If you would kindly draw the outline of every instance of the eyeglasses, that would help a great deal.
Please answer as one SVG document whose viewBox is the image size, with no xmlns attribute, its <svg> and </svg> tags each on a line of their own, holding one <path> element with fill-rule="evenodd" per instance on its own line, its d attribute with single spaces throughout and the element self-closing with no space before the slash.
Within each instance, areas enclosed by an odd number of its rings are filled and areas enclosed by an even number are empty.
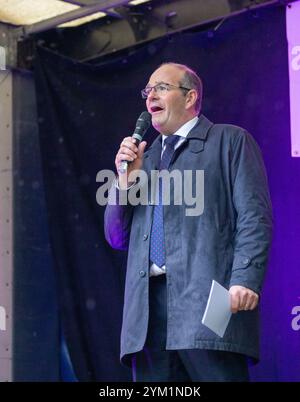
<svg viewBox="0 0 300 402">
<path fill-rule="evenodd" d="M 160 95 L 162 95 L 164 94 L 171 89 L 171 87 L 188 91 L 191 89 L 181 86 L 176 86 L 172 84 L 166 83 L 159 83 L 153 86 L 148 86 L 142 90 L 141 89 L 141 94 L 143 99 L 147 99 L 152 90 L 152 89 L 157 93 Z"/>
</svg>

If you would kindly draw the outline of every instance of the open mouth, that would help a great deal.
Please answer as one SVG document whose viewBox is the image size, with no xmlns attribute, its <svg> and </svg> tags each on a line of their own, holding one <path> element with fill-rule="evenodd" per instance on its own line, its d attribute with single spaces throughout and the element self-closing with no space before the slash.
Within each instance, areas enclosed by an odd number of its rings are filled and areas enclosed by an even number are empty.
<svg viewBox="0 0 300 402">
<path fill-rule="evenodd" d="M 150 113 L 155 113 L 160 112 L 164 109 L 163 108 L 159 106 L 151 106 L 150 111 L 152 112 Z"/>
</svg>

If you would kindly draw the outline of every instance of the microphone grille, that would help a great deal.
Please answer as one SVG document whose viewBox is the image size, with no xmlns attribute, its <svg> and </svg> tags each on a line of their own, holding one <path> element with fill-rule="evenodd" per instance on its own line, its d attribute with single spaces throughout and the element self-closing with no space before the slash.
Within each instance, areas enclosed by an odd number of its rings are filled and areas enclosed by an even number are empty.
<svg viewBox="0 0 300 402">
<path fill-rule="evenodd" d="M 150 126 L 152 117 L 150 113 L 146 111 L 142 112 L 137 121 L 135 130 L 135 134 L 137 134 L 142 137 L 146 132 Z"/>
</svg>

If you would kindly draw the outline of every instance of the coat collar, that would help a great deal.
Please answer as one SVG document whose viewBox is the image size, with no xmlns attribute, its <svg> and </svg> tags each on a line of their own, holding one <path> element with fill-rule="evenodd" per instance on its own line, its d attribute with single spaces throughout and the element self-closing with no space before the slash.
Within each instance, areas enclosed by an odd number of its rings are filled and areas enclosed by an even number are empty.
<svg viewBox="0 0 300 402">
<path fill-rule="evenodd" d="M 192 129 L 187 136 L 187 140 L 194 139 L 194 138 L 199 139 L 205 141 L 207 137 L 209 129 L 212 127 L 213 123 L 202 114 L 199 117 L 198 121 L 194 127 Z"/>
<path fill-rule="evenodd" d="M 189 133 L 186 138 L 186 139 L 182 145 L 189 141 L 191 146 L 190 151 L 194 153 L 200 152 L 203 148 L 203 143 L 207 138 L 209 130 L 214 124 L 202 114 L 201 114 L 196 124 Z M 162 135 L 159 135 L 153 142 L 149 148 L 144 155 L 144 159 L 149 158 L 154 165 L 157 170 L 160 163 L 161 155 L 162 139 Z"/>
</svg>

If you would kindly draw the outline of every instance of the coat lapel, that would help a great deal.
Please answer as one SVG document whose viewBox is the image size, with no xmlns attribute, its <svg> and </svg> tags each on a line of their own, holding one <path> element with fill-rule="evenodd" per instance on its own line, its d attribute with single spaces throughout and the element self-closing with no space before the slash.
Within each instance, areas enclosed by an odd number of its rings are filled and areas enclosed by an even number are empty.
<svg viewBox="0 0 300 402">
<path fill-rule="evenodd" d="M 210 129 L 214 124 L 202 114 L 199 117 L 199 118 L 197 123 L 189 133 L 186 138 L 186 141 L 182 145 L 188 142 L 188 148 L 190 152 L 197 153 L 202 151 L 204 146 L 204 141 L 206 140 L 208 133 Z M 154 141 L 144 155 L 144 168 L 148 171 L 155 170 L 159 170 L 159 167 L 161 158 L 162 136 L 163 135 L 159 135 Z"/>
<path fill-rule="evenodd" d="M 144 163 L 146 170 L 159 170 L 159 168 L 161 157 L 162 140 L 162 136 L 160 134 L 154 141 L 147 151 L 145 152 L 144 157 Z"/>
</svg>

